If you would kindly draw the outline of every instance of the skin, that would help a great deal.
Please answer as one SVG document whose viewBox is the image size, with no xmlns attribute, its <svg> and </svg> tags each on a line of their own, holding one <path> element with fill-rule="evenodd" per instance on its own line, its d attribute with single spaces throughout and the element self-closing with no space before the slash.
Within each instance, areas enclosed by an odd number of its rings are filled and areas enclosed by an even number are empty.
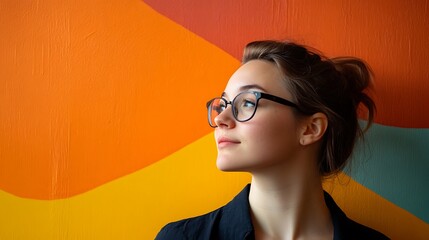
<svg viewBox="0 0 429 240">
<path fill-rule="evenodd" d="M 261 99 L 254 117 L 246 122 L 239 122 L 234 119 L 230 106 L 215 119 L 216 124 L 215 135 L 218 150 L 217 165 L 221 171 L 244 171 L 252 174 L 252 182 L 249 197 L 252 220 L 255 230 L 256 239 L 333 239 L 333 228 L 329 211 L 325 205 L 321 180 L 317 165 L 317 159 L 320 149 L 320 143 L 327 126 L 327 117 L 321 113 L 317 113 L 311 116 L 298 116 L 294 109 L 265 99 Z M 231 100 L 242 91 L 251 90 L 264 92 L 287 99 L 293 99 L 282 79 L 282 74 L 274 64 L 263 60 L 252 60 L 241 66 L 231 77 L 226 87 L 223 95 L 226 99 Z"/>
</svg>

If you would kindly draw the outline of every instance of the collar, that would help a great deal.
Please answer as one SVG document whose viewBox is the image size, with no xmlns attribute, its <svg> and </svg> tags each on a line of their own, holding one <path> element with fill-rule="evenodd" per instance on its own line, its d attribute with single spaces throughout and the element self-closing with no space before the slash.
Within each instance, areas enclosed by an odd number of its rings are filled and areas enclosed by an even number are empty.
<svg viewBox="0 0 429 240">
<path fill-rule="evenodd" d="M 250 189 L 250 184 L 248 184 L 242 191 L 223 208 L 222 213 L 223 216 L 220 220 L 220 224 L 222 231 L 220 235 L 227 237 L 231 239 L 254 239 L 253 226 L 251 221 L 249 200 L 248 200 Z"/>
<path fill-rule="evenodd" d="M 348 219 L 344 212 L 341 210 L 335 202 L 333 198 L 325 191 L 324 192 L 325 204 L 326 204 L 330 212 L 333 225 L 334 229 L 334 240 L 345 239 L 345 235 L 348 233 L 343 231 L 345 230 L 347 228 L 346 224 L 352 220 Z"/>
<path fill-rule="evenodd" d="M 250 186 L 248 183 L 241 192 L 223 208 L 222 218 L 221 218 L 219 223 L 222 227 L 222 233 L 219 234 L 223 236 L 233 237 L 233 239 L 254 239 L 254 229 L 251 221 L 249 200 Z M 330 195 L 325 190 L 324 193 L 325 202 L 330 212 L 334 229 L 334 240 L 343 239 L 347 233 L 343 232 L 347 230 L 347 223 L 350 221 L 342 210 L 338 206 Z"/>
</svg>

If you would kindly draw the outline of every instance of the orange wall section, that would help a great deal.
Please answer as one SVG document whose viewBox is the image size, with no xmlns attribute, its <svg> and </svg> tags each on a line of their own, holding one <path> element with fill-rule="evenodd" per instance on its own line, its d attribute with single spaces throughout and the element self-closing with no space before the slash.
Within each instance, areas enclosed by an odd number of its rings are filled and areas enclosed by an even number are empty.
<svg viewBox="0 0 429 240">
<path fill-rule="evenodd" d="M 12 3 L 3 7 L 2 36 L 7 36 L 2 43 L 2 61 L 1 65 L 2 85 L 0 123 L 2 127 L 0 173 L 0 188 L 22 197 L 41 199 L 52 199 L 70 197 L 142 168 L 168 155 L 211 131 L 205 117 L 205 103 L 210 97 L 220 94 L 223 84 L 218 84 L 219 78 L 224 83 L 239 62 L 212 45 L 149 9 L 142 2 L 134 1 L 125 5 L 117 1 L 107 1 L 102 4 L 95 2 L 82 2 L 82 5 L 52 1 Z"/>
</svg>

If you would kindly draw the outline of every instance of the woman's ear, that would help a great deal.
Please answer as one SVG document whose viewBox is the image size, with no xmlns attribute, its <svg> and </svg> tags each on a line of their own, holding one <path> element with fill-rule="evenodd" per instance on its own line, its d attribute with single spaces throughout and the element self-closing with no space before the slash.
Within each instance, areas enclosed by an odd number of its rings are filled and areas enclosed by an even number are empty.
<svg viewBox="0 0 429 240">
<path fill-rule="evenodd" d="M 328 126 L 328 120 L 325 114 L 319 112 L 307 117 L 303 120 L 303 130 L 300 135 L 300 144 L 304 146 L 309 145 L 318 141 L 323 138 L 324 133 L 325 133 Z"/>
</svg>

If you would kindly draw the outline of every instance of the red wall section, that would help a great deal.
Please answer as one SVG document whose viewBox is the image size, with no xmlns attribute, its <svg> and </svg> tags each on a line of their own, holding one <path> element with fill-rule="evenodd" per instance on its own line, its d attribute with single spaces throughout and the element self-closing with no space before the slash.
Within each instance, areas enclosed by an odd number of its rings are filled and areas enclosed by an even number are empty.
<svg viewBox="0 0 429 240">
<path fill-rule="evenodd" d="M 429 103 L 429 85 L 423 83 L 421 78 L 428 79 L 427 63 L 429 62 L 428 34 L 429 30 L 428 6 L 427 1 L 421 0 L 408 2 L 400 0 L 384 1 L 327 1 L 297 0 L 260 2 L 256 0 L 250 1 L 230 1 L 226 0 L 208 1 L 178 0 L 173 4 L 166 0 L 144 0 L 156 10 L 223 49 L 240 60 L 243 46 L 249 41 L 261 39 L 292 39 L 317 48 L 329 56 L 350 55 L 363 58 L 371 65 L 376 75 L 378 113 L 376 121 L 385 125 L 416 128 L 429 128 L 429 113 L 421 108 L 422 103 Z"/>
</svg>

